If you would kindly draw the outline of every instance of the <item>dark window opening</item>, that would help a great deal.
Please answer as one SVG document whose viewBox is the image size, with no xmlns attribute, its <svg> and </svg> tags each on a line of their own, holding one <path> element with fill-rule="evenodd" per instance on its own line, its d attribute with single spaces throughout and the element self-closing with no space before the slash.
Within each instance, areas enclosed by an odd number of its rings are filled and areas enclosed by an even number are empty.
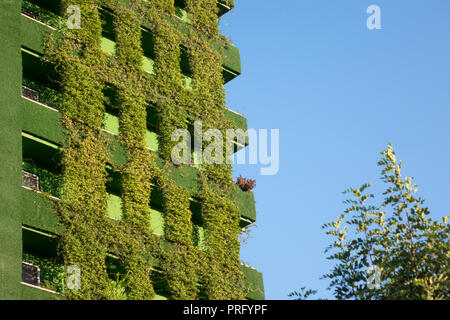
<svg viewBox="0 0 450 320">
<path fill-rule="evenodd" d="M 186 76 L 191 77 L 192 75 L 192 73 L 189 62 L 189 58 L 188 49 L 182 46 L 180 46 L 180 66 L 182 74 L 183 74 Z"/>
<path fill-rule="evenodd" d="M 141 33 L 142 41 L 142 48 L 145 56 L 151 59 L 154 59 L 155 57 L 154 41 L 152 33 L 148 28 L 142 27 Z"/>
<path fill-rule="evenodd" d="M 105 7 L 101 7 L 99 10 L 100 17 L 102 24 L 102 34 L 104 37 L 114 41 L 115 39 L 115 35 L 114 20 L 115 14 L 109 9 Z"/>
</svg>

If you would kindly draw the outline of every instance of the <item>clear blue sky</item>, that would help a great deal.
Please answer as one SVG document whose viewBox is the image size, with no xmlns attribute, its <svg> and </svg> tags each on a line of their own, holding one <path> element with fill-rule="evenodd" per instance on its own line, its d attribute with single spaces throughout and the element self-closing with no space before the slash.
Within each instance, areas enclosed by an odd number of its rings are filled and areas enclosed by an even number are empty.
<svg viewBox="0 0 450 320">
<path fill-rule="evenodd" d="M 448 214 L 448 184 L 450 173 L 450 0 L 279 0 L 275 1 L 236 0 L 236 9 L 222 17 L 221 32 L 231 37 L 235 45 L 240 48 L 243 74 L 226 85 L 228 106 L 245 114 L 250 128 L 280 128 L 280 170 L 277 176 L 259 176 L 259 166 L 235 165 L 235 174 L 257 179 L 255 191 L 258 222 L 247 245 L 242 245 L 241 258 L 263 272 L 267 299 L 286 299 L 289 292 L 304 286 L 320 290 L 318 297 L 332 297 L 326 289 L 327 281 L 318 279 L 332 266 L 325 258 L 324 250 L 329 241 L 319 226 L 335 218 L 344 210 L 342 190 L 372 181 L 379 191 L 379 169 L 376 164 L 381 150 L 391 141 L 404 166 L 403 174 L 414 177 L 419 186 L 419 195 L 425 198 L 434 219 Z M 373 3 L 381 7 L 382 30 L 369 31 L 366 27 L 366 8 Z"/>
</svg>

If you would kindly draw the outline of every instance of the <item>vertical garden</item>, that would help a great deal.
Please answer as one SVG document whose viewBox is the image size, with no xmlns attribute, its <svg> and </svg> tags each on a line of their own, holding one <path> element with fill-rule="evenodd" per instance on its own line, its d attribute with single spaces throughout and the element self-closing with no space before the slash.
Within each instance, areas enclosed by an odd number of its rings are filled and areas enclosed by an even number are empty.
<svg viewBox="0 0 450 320">
<path fill-rule="evenodd" d="M 241 267 L 238 236 L 240 231 L 240 212 L 229 196 L 233 186 L 230 164 L 201 164 L 199 178 L 200 190 L 194 195 L 200 202 L 205 237 L 203 249 L 195 244 L 195 234 L 192 220 L 191 195 L 168 175 L 166 169 L 174 166 L 171 160 L 172 149 L 178 142 L 171 139 L 173 131 L 177 129 L 190 129 L 194 120 L 201 120 L 203 133 L 212 128 L 220 129 L 225 137 L 225 130 L 234 126 L 224 118 L 225 98 L 221 56 L 213 48 L 213 43 L 219 39 L 218 26 L 218 8 L 216 0 L 181 0 L 190 21 L 188 25 L 175 18 L 176 9 L 174 0 L 128 0 L 62 0 L 61 12 L 64 21 L 73 17 L 68 7 L 76 5 L 81 11 L 80 28 L 69 29 L 66 24 L 61 24 L 59 36 L 49 36 L 46 42 L 45 60 L 55 66 L 59 74 L 62 93 L 60 108 L 66 139 L 61 152 L 62 181 L 61 200 L 58 205 L 59 220 L 66 230 L 61 237 L 59 250 L 65 265 L 77 265 L 81 271 L 81 289 L 63 291 L 68 299 L 152 299 L 155 295 L 155 281 L 163 283 L 169 299 L 244 299 L 247 292 Z M 106 88 L 114 88 L 115 106 L 119 121 L 119 141 L 127 152 L 127 162 L 122 165 L 114 164 L 111 153 L 110 140 L 101 128 L 109 98 L 105 93 Z M 120 195 L 122 206 L 122 220 L 110 219 L 107 214 L 107 187 L 109 176 L 108 169 L 120 174 Z M 157 237 L 151 231 L 150 201 L 152 188 L 161 189 L 165 231 L 163 238 Z M 165 162 L 164 166 L 157 165 L 157 157 L 146 148 L 147 116 L 149 104 L 156 111 L 159 155 Z M 102 22 L 99 10 L 106 7 L 113 17 L 113 34 L 116 54 L 110 55 L 101 50 Z M 142 28 L 143 24 L 151 32 L 154 56 L 154 74 L 146 73 L 143 68 Z M 109 263 L 112 258 L 119 266 L 119 272 L 111 273 Z M 187 71 L 192 81 L 187 88 L 183 75 Z M 188 71 L 183 65 L 183 54 L 188 62 Z M 188 32 L 181 32 L 181 28 L 188 28 Z"/>
</svg>

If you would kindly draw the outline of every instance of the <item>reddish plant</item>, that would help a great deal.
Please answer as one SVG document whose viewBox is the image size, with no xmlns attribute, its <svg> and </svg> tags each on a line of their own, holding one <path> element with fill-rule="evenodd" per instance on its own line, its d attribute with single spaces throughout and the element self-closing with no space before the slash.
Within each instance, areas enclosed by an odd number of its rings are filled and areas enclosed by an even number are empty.
<svg viewBox="0 0 450 320">
<path fill-rule="evenodd" d="M 255 180 L 244 178 L 240 175 L 237 179 L 236 184 L 244 191 L 251 191 L 256 185 L 256 180 Z"/>
</svg>

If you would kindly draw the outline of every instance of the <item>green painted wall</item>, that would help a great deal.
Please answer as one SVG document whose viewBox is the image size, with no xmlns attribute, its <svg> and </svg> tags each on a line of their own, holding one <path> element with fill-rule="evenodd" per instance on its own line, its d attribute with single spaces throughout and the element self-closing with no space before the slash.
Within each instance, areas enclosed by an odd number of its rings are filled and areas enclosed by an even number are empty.
<svg viewBox="0 0 450 320">
<path fill-rule="evenodd" d="M 60 100 L 57 88 L 53 88 L 45 81 L 53 71 L 51 66 L 40 63 L 43 50 L 43 40 L 48 33 L 55 32 L 48 27 L 21 15 L 20 11 L 21 1 L 15 0 L 2 0 L 0 4 L 0 64 L 3 79 L 0 83 L 0 95 L 3 101 L 0 112 L 0 189 L 0 299 L 56 299 L 61 297 L 53 293 L 21 284 L 21 263 L 23 259 L 34 260 L 44 267 L 49 265 L 49 256 L 57 237 L 40 237 L 38 229 L 56 235 L 63 231 L 55 214 L 55 204 L 58 200 L 49 198 L 45 195 L 21 187 L 22 168 L 39 175 L 42 183 L 41 191 L 59 197 L 58 186 L 53 184 L 53 174 L 57 176 L 57 170 L 52 172 L 59 162 L 59 146 L 63 144 L 65 138 L 60 121 L 61 113 L 21 97 L 21 84 L 40 91 L 40 103 L 59 110 Z M 175 182 L 192 193 L 198 192 L 198 168 L 184 167 L 179 169 L 168 169 L 170 175 Z M 240 67 L 239 49 L 219 41 L 213 46 L 223 55 L 224 72 L 231 72 L 233 77 L 241 72 Z M 252 222 L 256 217 L 253 194 L 236 188 L 232 197 L 238 205 L 243 216 L 241 222 L 242 226 Z M 118 141 L 117 136 L 106 134 L 111 141 L 111 151 L 114 164 L 120 166 L 126 162 L 127 154 Z M 108 214 L 117 219 L 121 219 L 121 199 L 111 191 L 108 203 Z M 163 213 L 152 207 L 152 229 L 155 234 L 164 236 L 164 224 Z M 147 134 L 147 144 L 153 151 L 158 152 L 158 137 L 149 126 Z M 105 128 L 118 135 L 118 121 L 112 114 L 105 119 Z M 254 286 L 260 293 L 262 286 L 262 278 L 252 270 L 245 272 L 249 281 L 257 281 Z M 246 126 L 245 118 L 225 110 L 226 116 L 245 130 Z M 195 243 L 202 248 L 204 241 L 203 228 L 197 223 L 195 230 Z M 105 36 L 103 43 L 104 50 L 113 54 L 115 44 L 110 36 Z M 55 14 L 42 15 L 50 25 L 55 25 L 60 22 Z M 143 45 L 151 52 L 151 36 L 146 35 Z M 190 78 L 185 75 L 185 85 L 192 88 L 193 84 Z M 48 248 L 47 252 L 36 254 L 33 250 Z M 22 162 L 28 158 L 33 159 L 36 163 Z M 156 191 L 152 195 L 152 201 L 158 197 Z M 262 295 L 252 295 L 253 300 Z M 27 250 L 23 253 L 22 242 Z M 166 299 L 159 295 L 156 299 Z M 165 165 L 158 160 L 160 166 Z M 151 59 L 146 63 L 153 63 Z M 147 67 L 153 69 L 153 65 Z"/>
<path fill-rule="evenodd" d="M 20 48 L 21 44 L 20 34 L 21 30 L 21 21 L 20 17 L 21 1 L 13 0 L 1 0 L 0 5 L 0 70 L 2 70 L 2 81 L 0 81 L 0 96 L 2 100 L 0 110 L 0 197 L 0 299 L 19 299 L 23 296 L 20 288 L 21 276 L 22 241 L 21 224 L 22 217 L 21 202 L 21 143 L 21 114 L 20 101 L 22 77 Z"/>
</svg>

